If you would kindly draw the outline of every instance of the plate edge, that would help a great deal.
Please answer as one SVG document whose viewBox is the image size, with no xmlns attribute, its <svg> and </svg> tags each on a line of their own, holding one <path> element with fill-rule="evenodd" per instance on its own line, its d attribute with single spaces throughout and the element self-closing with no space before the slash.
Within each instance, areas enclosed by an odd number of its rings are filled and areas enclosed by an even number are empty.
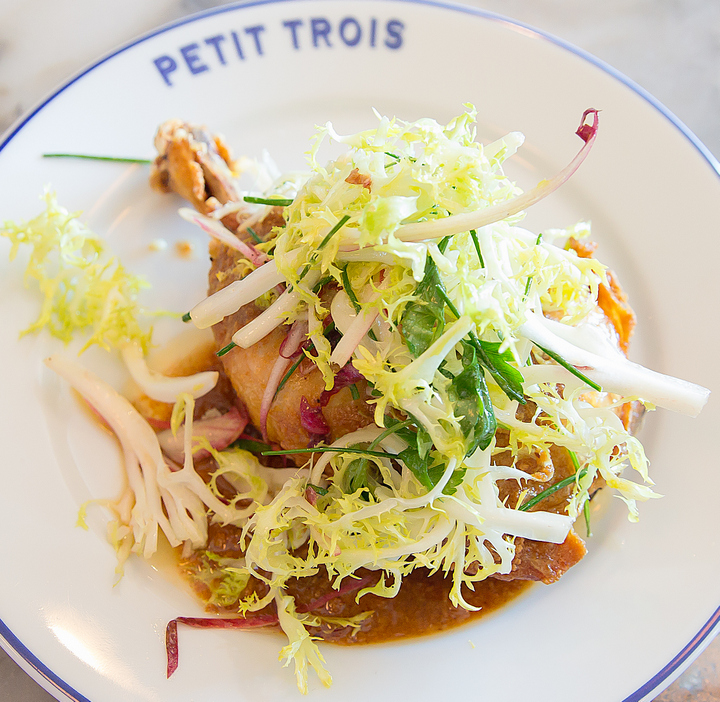
<svg viewBox="0 0 720 702">
<path fill-rule="evenodd" d="M 472 6 L 440 0 L 358 0 L 364 3 L 385 2 L 432 7 L 464 13 L 506 25 L 510 30 L 529 35 L 543 41 L 548 41 L 596 67 L 630 89 L 665 117 L 691 144 L 715 173 L 720 178 L 720 162 L 695 134 L 666 106 L 636 82 L 603 60 L 583 49 L 546 31 L 498 13 Z M 78 80 L 116 56 L 154 37 L 181 26 L 209 17 L 248 8 L 268 5 L 301 3 L 307 0 L 250 0 L 210 8 L 173 20 L 119 45 L 78 71 L 17 119 L 0 137 L 0 153 L 35 115 Z M 645 702 L 652 699 L 651 694 L 657 695 L 689 666 L 720 630 L 720 606 L 691 640 L 678 654 L 647 682 L 621 702 Z M 54 673 L 33 654 L 0 619 L 0 645 L 18 665 L 49 693 L 61 692 L 73 702 L 91 702 Z M 315 0 L 330 3 L 339 3 L 347 0 Z"/>
</svg>

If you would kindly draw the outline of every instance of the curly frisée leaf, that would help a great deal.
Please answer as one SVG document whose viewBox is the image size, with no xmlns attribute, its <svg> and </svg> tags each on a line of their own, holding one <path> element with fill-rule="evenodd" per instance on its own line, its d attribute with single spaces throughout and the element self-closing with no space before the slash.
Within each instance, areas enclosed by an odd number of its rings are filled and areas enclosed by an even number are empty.
<svg viewBox="0 0 720 702">
<path fill-rule="evenodd" d="M 332 683 L 332 678 L 325 666 L 325 661 L 313 639 L 305 628 L 304 621 L 310 618 L 306 615 L 297 613 L 294 600 L 291 596 L 285 595 L 278 592 L 275 598 L 279 622 L 289 641 L 288 645 L 280 651 L 280 660 L 285 660 L 285 667 L 293 662 L 295 666 L 295 671 L 298 687 L 303 694 L 307 694 L 307 685 L 308 665 L 313 668 L 324 685 L 328 688 Z"/>
<path fill-rule="evenodd" d="M 139 318 L 148 313 L 139 305 L 138 294 L 149 285 L 142 277 L 129 273 L 118 260 L 107 252 L 101 239 L 80 222 L 78 213 L 70 213 L 58 204 L 55 194 L 47 189 L 44 195 L 46 210 L 33 219 L 22 223 L 5 222 L 0 234 L 12 242 L 10 260 L 14 259 L 21 245 L 32 247 L 25 274 L 25 282 L 35 280 L 44 298 L 39 316 L 23 333 L 23 335 L 46 328 L 52 335 L 68 343 L 76 332 L 88 333 L 89 337 L 82 350 L 96 344 L 106 349 L 118 347 L 129 342 L 136 342 L 146 351 L 150 340 L 150 332 L 140 326 Z"/>
</svg>

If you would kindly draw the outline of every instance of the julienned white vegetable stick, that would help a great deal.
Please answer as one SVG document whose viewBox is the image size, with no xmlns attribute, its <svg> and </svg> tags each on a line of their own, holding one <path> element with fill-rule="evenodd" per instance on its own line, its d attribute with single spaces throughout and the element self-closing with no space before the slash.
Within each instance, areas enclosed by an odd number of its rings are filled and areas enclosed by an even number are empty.
<svg viewBox="0 0 720 702">
<path fill-rule="evenodd" d="M 403 225 L 399 226 L 393 234 L 399 239 L 405 241 L 420 241 L 428 239 L 435 239 L 475 229 L 497 222 L 526 209 L 553 192 L 573 174 L 585 159 L 595 139 L 597 127 L 597 112 L 593 111 L 593 124 L 590 136 L 586 139 L 581 133 L 588 110 L 583 117 L 583 123 L 577 132 L 585 142 L 583 146 L 570 163 L 550 180 L 542 180 L 532 189 L 508 201 L 499 203 L 486 208 L 439 219 Z"/>
<path fill-rule="evenodd" d="M 300 298 L 296 291 L 285 290 L 275 302 L 260 315 L 233 334 L 232 341 L 239 347 L 248 348 L 266 336 L 285 321 L 287 315 L 298 305 Z M 310 288 L 319 280 L 320 275 L 319 271 L 311 271 L 306 275 L 305 280 Z"/>
<path fill-rule="evenodd" d="M 557 354 L 570 364 L 577 367 L 585 375 L 600 385 L 604 391 L 617 393 L 629 397 L 638 397 L 657 406 L 691 416 L 697 416 L 707 401 L 710 391 L 700 386 L 669 376 L 658 373 L 620 357 L 606 358 L 579 347 L 561 338 L 553 332 L 549 321 L 535 314 L 527 313 L 526 321 L 519 329 L 519 334 L 528 338 L 535 343 Z"/>
<path fill-rule="evenodd" d="M 458 497 L 450 496 L 444 508 L 447 513 L 459 521 L 463 521 L 476 527 L 482 531 L 492 530 L 504 534 L 559 544 L 564 542 L 574 521 L 570 516 L 541 511 L 529 512 L 485 504 L 488 500 L 482 500 L 480 505 L 471 505 Z"/>
<path fill-rule="evenodd" d="M 130 343 L 122 347 L 122 357 L 129 372 L 133 379 L 147 396 L 160 402 L 169 403 L 174 403 L 179 395 L 183 393 L 189 394 L 195 399 L 203 396 L 215 387 L 219 376 L 217 371 L 205 371 L 188 376 L 174 377 L 166 376 L 148 368 L 141 347 L 136 343 Z"/>
<path fill-rule="evenodd" d="M 362 309 L 347 329 L 331 354 L 330 361 L 342 367 L 349 361 L 358 345 L 370 329 L 377 318 L 379 310 L 376 308 L 368 310 Z"/>
<path fill-rule="evenodd" d="M 176 546 L 183 540 L 176 535 L 162 509 L 161 498 L 157 484 L 147 479 L 146 471 L 156 475 L 158 466 L 164 464 L 160 447 L 153 430 L 127 399 L 118 394 L 112 387 L 85 369 L 59 356 L 51 356 L 45 360 L 46 365 L 63 378 L 93 406 L 108 423 L 120 441 L 125 453 L 130 452 L 136 456 L 142 468 L 147 506 L 151 513 L 153 519 L 162 529 L 171 545 Z M 155 536 L 146 532 L 145 539 L 153 540 Z"/>
<path fill-rule="evenodd" d="M 199 328 L 204 329 L 212 326 L 274 287 L 285 281 L 284 276 L 278 271 L 274 259 L 253 271 L 243 279 L 234 282 L 198 303 L 190 312 L 191 321 Z"/>
<path fill-rule="evenodd" d="M 337 330 L 344 335 L 357 317 L 357 313 L 354 308 L 350 299 L 344 289 L 339 289 L 331 301 L 330 310 L 332 318 Z"/>
</svg>

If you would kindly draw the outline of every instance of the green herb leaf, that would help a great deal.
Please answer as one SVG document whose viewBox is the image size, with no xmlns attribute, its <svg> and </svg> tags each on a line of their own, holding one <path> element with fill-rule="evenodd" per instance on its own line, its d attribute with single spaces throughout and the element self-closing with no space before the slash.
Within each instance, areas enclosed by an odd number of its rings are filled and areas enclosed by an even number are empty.
<svg viewBox="0 0 720 702">
<path fill-rule="evenodd" d="M 402 461 L 428 491 L 432 489 L 436 483 L 432 481 L 428 472 L 430 460 L 429 453 L 422 459 L 416 447 L 411 445 L 398 454 L 398 459 Z"/>
<path fill-rule="evenodd" d="M 417 286 L 414 300 L 408 304 L 403 315 L 401 325 L 401 333 L 406 344 L 413 355 L 419 357 L 438 338 L 442 335 L 445 326 L 444 309 L 447 296 L 436 265 L 428 254 L 426 261 L 423 280 Z"/>
<path fill-rule="evenodd" d="M 467 468 L 466 466 L 462 465 L 454 470 L 448 481 L 442 491 L 444 495 L 451 495 L 455 493 L 458 487 L 463 481 Z M 445 463 L 439 462 L 432 466 L 428 471 L 428 475 L 433 485 L 436 485 L 442 477 L 447 467 Z"/>
<path fill-rule="evenodd" d="M 474 345 L 467 342 L 463 342 L 464 351 L 462 359 L 464 370 L 451 381 L 449 392 L 450 398 L 453 402 L 456 416 L 462 416 L 460 426 L 468 442 L 466 456 L 472 453 L 478 448 L 485 450 L 491 442 L 497 428 L 497 424 L 483 371 L 479 363 Z"/>
<path fill-rule="evenodd" d="M 480 363 L 489 371 L 499 386 L 509 398 L 525 405 L 525 401 L 522 384 L 524 379 L 520 371 L 510 364 L 513 359 L 512 352 L 508 349 L 500 353 L 501 342 L 491 342 L 480 340 L 473 334 L 471 340 L 477 351 Z"/>
<path fill-rule="evenodd" d="M 447 464 L 428 452 L 424 457 L 420 456 L 417 449 L 411 446 L 401 452 L 396 458 L 402 461 L 428 491 L 432 490 L 439 482 L 447 468 Z M 465 466 L 456 468 L 442 492 L 446 495 L 452 495 L 463 480 L 466 470 Z"/>
<path fill-rule="evenodd" d="M 351 494 L 364 489 L 374 496 L 375 490 L 381 483 L 377 478 L 377 471 L 376 466 L 365 458 L 361 458 L 353 461 L 346 467 L 343 473 L 343 480 L 342 489 L 344 493 Z"/>
</svg>

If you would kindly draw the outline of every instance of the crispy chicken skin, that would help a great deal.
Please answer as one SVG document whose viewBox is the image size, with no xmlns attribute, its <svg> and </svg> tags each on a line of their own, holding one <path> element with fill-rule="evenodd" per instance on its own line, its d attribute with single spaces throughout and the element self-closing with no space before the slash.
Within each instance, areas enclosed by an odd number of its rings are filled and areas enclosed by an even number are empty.
<svg viewBox="0 0 720 702">
<path fill-rule="evenodd" d="M 223 140 L 203 129 L 171 119 L 159 128 L 155 141 L 158 152 L 151 175 L 151 185 L 165 192 L 176 192 L 190 202 L 200 212 L 208 214 L 222 204 L 239 200 L 233 174 L 233 162 Z M 312 407 L 317 407 L 324 385 L 320 372 L 306 359 L 277 394 L 267 417 L 268 440 L 287 449 L 304 448 L 315 438 L 303 428 L 300 415 L 301 400 L 304 396 Z M 257 428 L 260 424 L 261 401 L 281 345 L 287 333 L 287 327 L 280 327 L 248 349 L 235 348 L 221 358 L 224 369 L 240 399 L 247 408 L 251 421 Z M 572 530 L 563 545 L 515 539 L 516 553 L 511 574 L 494 576 L 504 580 L 526 579 L 552 583 L 585 555 L 585 545 Z M 522 481 L 506 480 L 499 483 L 501 499 L 515 505 L 524 489 L 526 501 L 575 471 L 567 451 L 557 447 L 547 455 L 530 455 L 517 461 L 517 467 L 528 473 L 528 479 Z M 601 285 L 598 302 L 598 318 L 625 354 L 636 318 L 614 275 L 609 272 L 607 285 Z M 360 399 L 353 400 L 348 387 L 333 395 L 322 411 L 330 430 L 330 442 L 373 421 L 372 407 L 367 404 L 365 382 L 359 382 Z M 211 268 L 209 278 L 210 295 L 244 276 L 247 269 L 241 262 L 241 254 L 213 240 L 210 244 Z M 261 311 L 254 303 L 245 306 L 213 327 L 217 348 L 226 347 L 235 331 L 259 315 Z M 636 429 L 644 412 L 641 403 L 627 403 L 617 410 L 625 426 L 631 430 Z M 281 210 L 275 207 L 260 221 L 253 221 L 253 229 L 262 239 L 274 227 L 283 225 Z M 555 493 L 533 509 L 564 512 L 570 492 L 569 487 Z M 581 257 L 591 257 L 597 245 L 570 239 L 569 246 Z M 237 232 L 245 216 L 241 213 L 223 218 L 224 225 Z M 501 451 L 493 458 L 497 464 L 512 460 L 510 453 Z M 498 448 L 507 445 L 507 437 L 499 430 L 497 440 Z M 528 415 L 525 421 L 532 421 L 531 408 L 521 406 L 518 412 Z M 304 456 L 297 456 L 298 465 L 305 462 Z"/>
<path fill-rule="evenodd" d="M 315 438 L 302 427 L 300 413 L 302 396 L 307 399 L 311 407 L 318 407 L 320 396 L 325 388 L 321 373 L 308 358 L 303 362 L 276 396 L 267 417 L 267 431 L 269 440 L 287 449 L 304 448 Z M 262 397 L 274 363 L 279 355 L 280 346 L 285 338 L 287 326 L 277 328 L 266 337 L 247 349 L 237 347 L 222 357 L 224 368 L 236 392 L 247 408 L 252 422 L 256 427 L 260 427 L 260 413 Z M 349 388 L 345 388 L 332 396 L 322 411 L 330 430 L 329 440 L 333 441 L 348 433 L 370 424 L 373 420 L 372 410 L 365 401 L 366 382 L 358 382 L 360 399 L 353 399 Z M 217 291 L 240 277 L 237 273 L 240 254 L 214 241 L 210 246 L 212 264 L 209 279 L 209 294 Z M 234 332 L 262 312 L 255 304 L 249 304 L 215 325 L 213 329 L 218 349 L 228 344 Z M 262 237 L 267 231 L 267 219 L 255 226 L 256 232 Z M 299 463 L 306 463 L 306 457 L 298 456 Z"/>
<path fill-rule="evenodd" d="M 212 136 L 203 128 L 185 124 L 177 120 L 171 120 L 160 126 L 155 139 L 158 155 L 154 162 L 150 178 L 152 186 L 164 192 L 175 192 L 187 200 L 200 212 L 208 214 L 220 205 L 240 200 L 234 180 L 233 163 L 229 151 L 220 137 Z M 311 407 L 317 407 L 324 388 L 321 372 L 308 360 L 303 362 L 276 396 L 267 417 L 267 433 L 269 441 L 286 449 L 306 448 L 315 438 L 302 427 L 300 415 L 301 400 L 304 396 Z M 282 326 L 248 349 L 236 348 L 222 357 L 223 366 L 240 400 L 244 403 L 254 426 L 259 427 L 262 398 L 281 345 L 287 333 L 287 327 Z M 358 384 L 360 399 L 354 400 L 348 387 L 331 397 L 322 412 L 330 431 L 328 438 L 331 442 L 372 422 L 372 409 L 365 403 L 365 382 Z M 239 264 L 242 259 L 239 253 L 213 240 L 210 245 L 211 268 L 209 275 L 209 295 L 244 276 L 248 269 Z M 236 330 L 260 314 L 261 310 L 254 304 L 248 304 L 213 327 L 217 350 L 227 345 Z M 253 223 L 254 232 L 263 239 L 274 226 L 283 225 L 281 210 L 274 207 L 261 221 Z M 223 218 L 224 224 L 235 232 L 244 217 L 242 213 Z M 301 454 L 296 460 L 301 464 L 307 460 Z"/>
<path fill-rule="evenodd" d="M 155 137 L 155 144 L 158 154 L 151 168 L 150 181 L 153 187 L 164 192 L 175 192 L 187 200 L 200 212 L 207 215 L 221 204 L 238 201 L 239 197 L 234 178 L 234 165 L 229 150 L 220 136 L 209 134 L 205 128 L 186 124 L 178 120 L 170 120 L 161 125 Z"/>
</svg>

